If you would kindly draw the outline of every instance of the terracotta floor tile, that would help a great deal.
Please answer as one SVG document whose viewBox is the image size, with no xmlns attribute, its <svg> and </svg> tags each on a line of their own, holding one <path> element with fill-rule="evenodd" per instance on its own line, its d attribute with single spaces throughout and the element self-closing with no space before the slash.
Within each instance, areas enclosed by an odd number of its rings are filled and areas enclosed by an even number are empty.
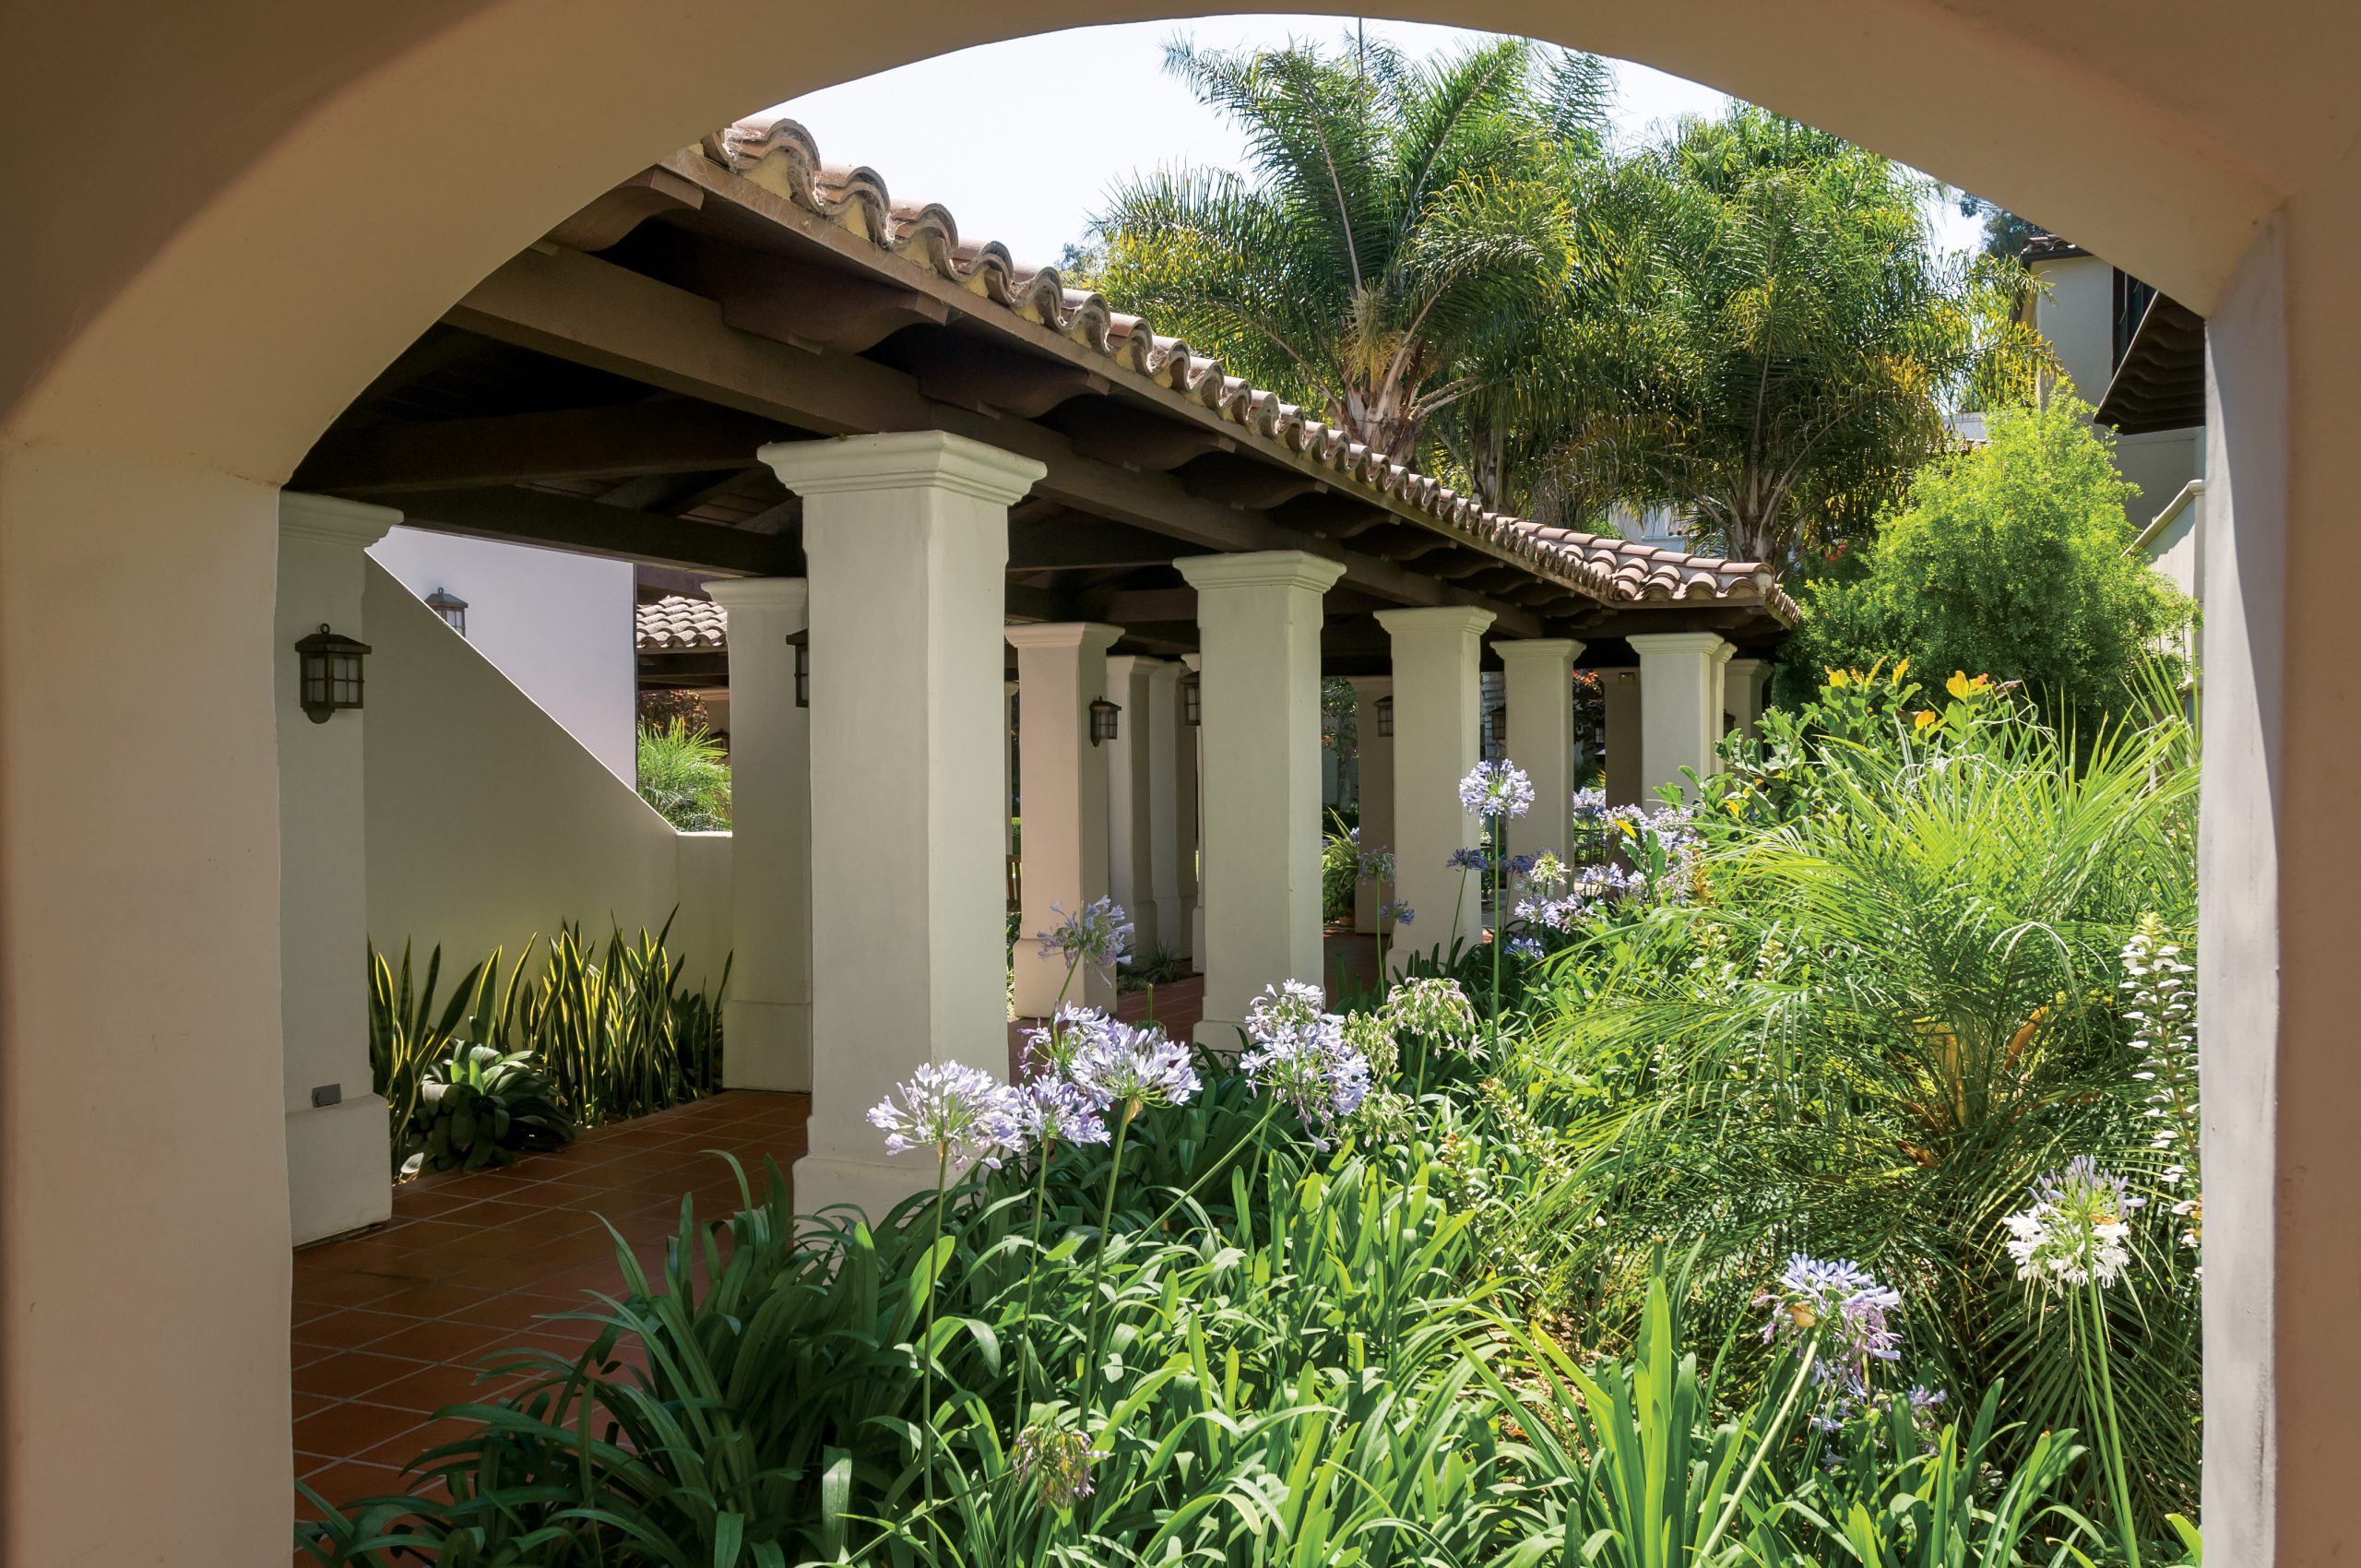
<svg viewBox="0 0 2361 1568">
<path fill-rule="evenodd" d="M 428 1449 L 462 1439 L 482 1430 L 480 1424 L 461 1420 L 430 1418 L 389 1434 L 382 1443 L 359 1457 L 362 1460 L 392 1468 L 398 1477 Z"/>
<path fill-rule="evenodd" d="M 416 1316 L 369 1308 L 345 1310 L 293 1326 L 291 1334 L 294 1344 L 345 1349 L 358 1348 L 418 1321 Z"/>
<path fill-rule="evenodd" d="M 430 1413 L 462 1402 L 487 1402 L 517 1381 L 515 1376 L 504 1374 L 485 1376 L 472 1364 L 445 1364 L 426 1367 L 370 1392 L 369 1402 Z"/>
<path fill-rule="evenodd" d="M 396 1422 L 409 1419 L 400 1412 L 361 1402 L 347 1400 L 293 1422 L 293 1438 L 295 1452 L 330 1458 L 350 1457 L 362 1448 L 378 1445 Z"/>
<path fill-rule="evenodd" d="M 297 1271 L 292 1292 L 294 1301 L 343 1307 L 371 1305 L 408 1287 L 410 1281 L 362 1272 L 311 1273 Z"/>
<path fill-rule="evenodd" d="M 365 1395 L 376 1387 L 423 1369 L 426 1363 L 363 1351 L 342 1351 L 292 1371 L 294 1391 L 337 1399 L 348 1399 Z"/>
<path fill-rule="evenodd" d="M 388 1464 L 340 1458 L 318 1464 L 303 1478 L 307 1485 L 332 1504 L 345 1504 L 371 1496 L 397 1494 L 405 1491 L 399 1471 Z M 299 1495 L 297 1516 L 305 1520 L 321 1517 L 318 1510 Z"/>
<path fill-rule="evenodd" d="M 416 1320 L 369 1346 L 372 1352 L 435 1363 L 467 1362 L 499 1341 L 508 1330 L 448 1318 Z"/>
<path fill-rule="evenodd" d="M 374 1310 L 402 1313 L 416 1317 L 443 1316 L 468 1306 L 479 1303 L 491 1292 L 445 1280 L 411 1282 L 402 1290 L 382 1299 L 374 1306 Z"/>
<path fill-rule="evenodd" d="M 544 1314 L 575 1311 L 580 1303 L 574 1299 L 556 1295 L 544 1295 L 528 1291 L 516 1291 L 489 1298 L 481 1302 L 449 1314 L 453 1319 L 504 1329 L 526 1328 Z"/>
</svg>

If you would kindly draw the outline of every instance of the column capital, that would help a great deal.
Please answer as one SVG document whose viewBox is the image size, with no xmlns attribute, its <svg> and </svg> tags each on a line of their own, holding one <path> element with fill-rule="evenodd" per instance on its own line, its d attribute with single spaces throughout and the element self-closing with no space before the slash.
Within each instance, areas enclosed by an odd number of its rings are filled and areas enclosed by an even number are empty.
<svg viewBox="0 0 2361 1568">
<path fill-rule="evenodd" d="M 1396 608 L 1376 612 L 1374 618 L 1389 635 L 1454 634 L 1479 636 L 1497 619 L 1493 612 L 1460 605 Z"/>
<path fill-rule="evenodd" d="M 770 467 L 784 486 L 799 495 L 919 489 L 943 489 L 1003 506 L 1021 499 L 1047 471 L 1040 461 L 943 431 L 919 431 L 770 443 L 758 449 L 758 459 Z"/>
<path fill-rule="evenodd" d="M 1582 641 L 1568 638 L 1516 639 L 1501 638 L 1491 641 L 1492 651 L 1505 663 L 1525 659 L 1544 660 L 1554 658 L 1562 659 L 1570 665 L 1580 657 L 1585 647 Z"/>
<path fill-rule="evenodd" d="M 1137 655 L 1111 656 L 1108 660 L 1110 671 L 1120 666 L 1127 675 L 1134 672 L 1146 676 L 1153 676 L 1158 669 L 1173 665 L 1171 661 L 1156 656 Z"/>
<path fill-rule="evenodd" d="M 1011 624 L 1003 628 L 1005 642 L 1018 648 L 1075 648 L 1082 651 L 1102 651 L 1122 637 L 1124 629 L 1108 624 L 1086 623 L 1033 623 Z"/>
<path fill-rule="evenodd" d="M 712 600 L 730 612 L 742 608 L 752 610 L 779 609 L 801 612 L 809 603 L 808 579 L 775 577 L 713 578 L 700 584 Z"/>
<path fill-rule="evenodd" d="M 279 529 L 282 536 L 367 549 L 402 521 L 403 514 L 397 509 L 304 492 L 282 491 L 279 496 Z"/>
<path fill-rule="evenodd" d="M 1323 593 L 1345 573 L 1343 564 L 1299 550 L 1275 551 L 1184 557 L 1172 563 L 1188 583 L 1201 593 L 1212 589 L 1252 587 L 1290 587 Z"/>
<path fill-rule="evenodd" d="M 1643 660 L 1650 654 L 1666 655 L 1702 651 L 1717 661 L 1728 659 L 1736 651 L 1735 646 L 1713 631 L 1630 635 L 1625 639 Z"/>
</svg>

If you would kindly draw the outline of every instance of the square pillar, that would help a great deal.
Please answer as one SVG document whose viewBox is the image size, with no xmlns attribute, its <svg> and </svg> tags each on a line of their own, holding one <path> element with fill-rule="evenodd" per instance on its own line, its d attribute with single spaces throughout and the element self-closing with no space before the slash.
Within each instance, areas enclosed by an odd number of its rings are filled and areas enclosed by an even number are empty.
<svg viewBox="0 0 2361 1568">
<path fill-rule="evenodd" d="M 1205 860 L 1202 890 L 1204 921 L 1197 964 L 1205 976 L 1204 1010 L 1194 1038 L 1216 1049 L 1238 1050 L 1247 1004 L 1264 987 L 1286 980 L 1323 983 L 1321 849 L 1321 596 L 1343 573 L 1342 565 L 1298 550 L 1186 557 L 1174 564 L 1197 594 L 1202 664 L 1200 742 Z"/>
<path fill-rule="evenodd" d="M 1143 797 L 1145 804 L 1148 873 L 1143 904 L 1154 909 L 1154 945 L 1177 956 L 1190 951 L 1188 909 L 1181 897 L 1180 856 L 1182 835 L 1177 816 L 1181 797 L 1178 769 L 1185 727 L 1180 709 L 1180 681 L 1184 670 L 1176 660 L 1145 660 L 1145 683 L 1134 686 L 1134 696 L 1145 726 Z"/>
<path fill-rule="evenodd" d="M 1642 790 L 1652 801 L 1660 787 L 1676 784 L 1692 802 L 1696 793 L 1680 770 L 1690 768 L 1702 778 L 1715 770 L 1715 749 L 1723 732 L 1724 698 L 1723 671 L 1734 647 L 1717 634 L 1705 632 L 1635 635 L 1627 639 L 1640 658 L 1642 670 L 1641 742 Z"/>
<path fill-rule="evenodd" d="M 1480 637 L 1494 619 L 1493 612 L 1459 606 L 1382 610 L 1376 618 L 1392 638 L 1394 754 L 1394 835 L 1399 877 L 1397 898 L 1413 909 L 1417 925 L 1393 950 L 1396 966 L 1412 953 L 1477 941 L 1482 929 L 1482 877 L 1448 865 L 1453 852 L 1479 844 L 1482 823 L 1461 807 L 1457 786 L 1480 759 L 1481 726 Z"/>
<path fill-rule="evenodd" d="M 1773 661 L 1761 659 L 1733 657 L 1726 661 L 1724 671 L 1724 695 L 1725 717 L 1733 731 L 1750 738 L 1755 735 L 1764 708 L 1768 684 L 1773 672 Z"/>
<path fill-rule="evenodd" d="M 1378 702 L 1392 695 L 1392 677 L 1350 677 L 1356 696 L 1359 767 L 1359 841 L 1365 854 L 1394 849 L 1394 749 L 1392 736 L 1379 734 Z M 1392 889 L 1366 880 L 1357 880 L 1354 899 L 1354 931 L 1372 934 L 1380 930 L 1378 909 L 1389 900 Z"/>
<path fill-rule="evenodd" d="M 875 1218 L 934 1177 L 921 1156 L 888 1157 L 864 1114 L 921 1063 L 956 1061 L 1001 1077 L 1006 1074 L 1003 838 L 987 780 L 999 758 L 1007 508 L 1045 471 L 1039 463 L 944 432 L 915 432 L 766 445 L 759 456 L 801 498 L 810 589 L 813 1034 L 813 1105 L 807 1155 L 793 1168 L 794 1203 L 803 1212 L 848 1204 Z"/>
<path fill-rule="evenodd" d="M 1176 929 L 1187 944 L 1181 950 L 1198 969 L 1205 949 L 1201 890 L 1203 878 L 1204 846 L 1202 816 L 1202 761 L 1200 725 L 1188 719 L 1188 697 L 1184 691 L 1176 704 L 1174 760 L 1177 892 L 1181 912 Z M 1193 653 L 1181 656 L 1185 680 L 1200 679 L 1201 657 Z"/>
<path fill-rule="evenodd" d="M 1133 655 L 1106 659 L 1107 695 L 1121 706 L 1118 738 L 1106 746 L 1108 891 L 1132 918 L 1134 954 L 1145 955 L 1162 943 L 1155 900 L 1152 849 L 1150 674 L 1162 661 Z"/>
<path fill-rule="evenodd" d="M 1021 704 L 1019 769 L 1023 786 L 1019 925 L 1013 958 L 1015 1010 L 1021 1017 L 1041 1017 L 1054 1013 L 1062 990 L 1068 1001 L 1102 1009 L 1114 1005 L 1116 987 L 1086 964 L 1070 983 L 1062 957 L 1041 956 L 1038 937 L 1082 907 L 1109 894 L 1109 746 L 1090 740 L 1089 704 L 1110 692 L 1107 650 L 1121 635 L 1121 628 L 1090 622 L 1005 625 L 1002 635 L 1017 651 Z"/>
<path fill-rule="evenodd" d="M 1508 727 L 1507 756 L 1532 778 L 1536 805 L 1526 815 L 1508 823 L 1508 849 L 1514 854 L 1535 855 L 1546 849 L 1563 857 L 1569 850 L 1572 786 L 1572 668 L 1584 645 L 1571 639 L 1494 640 L 1493 649 L 1502 661 Z"/>
<path fill-rule="evenodd" d="M 338 711 L 317 723 L 300 707 L 298 640 L 323 626 L 365 643 L 362 607 L 367 549 L 401 520 L 397 510 L 289 491 L 280 494 L 277 594 L 273 641 L 279 773 L 280 994 L 290 1216 L 293 1241 L 299 1244 L 381 1221 L 391 1216 L 391 1153 L 387 1105 L 374 1090 L 368 1051 L 367 988 L 358 961 L 367 940 L 364 763 L 366 665 L 361 709 Z M 387 932 L 381 939 L 397 944 L 409 932 Z"/>
<path fill-rule="evenodd" d="M 725 611 L 732 720 L 730 738 L 732 823 L 731 974 L 725 1012 L 724 1082 L 732 1088 L 808 1092 L 812 1087 L 811 771 L 810 711 L 796 702 L 794 636 L 807 630 L 808 583 L 801 578 L 743 578 L 708 581 L 705 588 Z"/>
<path fill-rule="evenodd" d="M 1016 851 L 1015 832 L 1015 807 L 1017 771 L 1018 697 L 1019 683 L 1006 680 L 1003 683 L 1003 720 L 1002 818 L 1004 856 L 1013 862 Z"/>
<path fill-rule="evenodd" d="M 1603 786 L 1606 802 L 1610 805 L 1636 804 L 1643 800 L 1641 720 L 1642 676 L 1638 669 L 1625 668 L 1600 671 L 1603 710 Z"/>
</svg>

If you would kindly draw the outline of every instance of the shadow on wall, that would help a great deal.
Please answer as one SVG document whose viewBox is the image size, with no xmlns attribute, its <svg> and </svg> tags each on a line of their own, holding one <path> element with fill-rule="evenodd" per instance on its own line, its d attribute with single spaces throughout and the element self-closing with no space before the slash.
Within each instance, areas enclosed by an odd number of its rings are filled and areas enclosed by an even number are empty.
<svg viewBox="0 0 2361 1568">
<path fill-rule="evenodd" d="M 684 957 L 689 985 L 712 985 L 730 945 L 730 835 L 680 833 L 383 566 L 369 562 L 362 612 L 372 647 L 366 693 L 365 762 L 368 932 L 378 946 L 397 951 L 407 939 L 421 955 L 439 943 L 446 955 L 481 955 L 498 945 L 513 957 L 529 938 L 570 919 L 601 939 L 610 928 L 658 930 L 672 917 L 670 949 Z"/>
</svg>

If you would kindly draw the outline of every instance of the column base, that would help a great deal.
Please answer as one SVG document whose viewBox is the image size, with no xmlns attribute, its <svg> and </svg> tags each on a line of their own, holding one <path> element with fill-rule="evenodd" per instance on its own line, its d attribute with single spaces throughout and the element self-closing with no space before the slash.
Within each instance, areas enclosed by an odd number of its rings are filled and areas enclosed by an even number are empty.
<svg viewBox="0 0 2361 1568">
<path fill-rule="evenodd" d="M 825 1153 L 808 1155 L 795 1163 L 791 1170 L 793 1209 L 800 1215 L 814 1215 L 829 1209 L 854 1208 L 874 1226 L 896 1206 L 915 1194 L 931 1191 L 936 1175 L 931 1160 L 857 1159 Z"/>
<path fill-rule="evenodd" d="M 809 1003 L 777 1003 L 732 998 L 724 1003 L 724 1084 L 728 1088 L 810 1093 L 813 1082 L 811 1008 Z"/>
<path fill-rule="evenodd" d="M 375 1094 L 348 1099 L 334 1106 L 289 1111 L 285 1116 L 291 1241 L 298 1245 L 363 1228 L 390 1218 L 392 1192 L 390 1135 L 387 1103 Z"/>
</svg>

